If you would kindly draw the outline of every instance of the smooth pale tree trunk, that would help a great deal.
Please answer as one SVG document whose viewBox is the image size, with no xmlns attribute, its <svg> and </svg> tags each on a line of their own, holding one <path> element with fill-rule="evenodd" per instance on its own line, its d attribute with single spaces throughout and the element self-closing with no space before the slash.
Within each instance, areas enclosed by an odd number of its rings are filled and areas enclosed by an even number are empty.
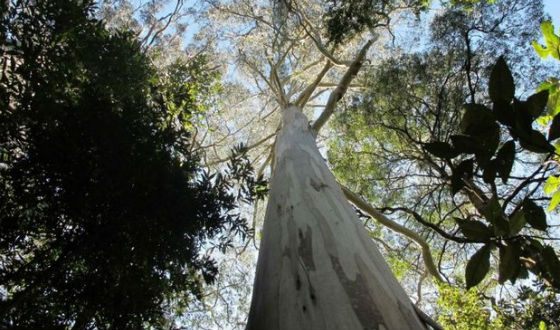
<svg viewBox="0 0 560 330">
<path fill-rule="evenodd" d="M 349 204 L 320 154 L 306 117 L 296 106 L 290 106 L 283 111 L 283 126 L 277 138 L 275 148 L 275 164 L 271 180 L 269 199 L 266 213 L 247 330 L 264 330 L 385 329 L 390 330 L 425 329 L 408 297 L 396 279 Z"/>
</svg>

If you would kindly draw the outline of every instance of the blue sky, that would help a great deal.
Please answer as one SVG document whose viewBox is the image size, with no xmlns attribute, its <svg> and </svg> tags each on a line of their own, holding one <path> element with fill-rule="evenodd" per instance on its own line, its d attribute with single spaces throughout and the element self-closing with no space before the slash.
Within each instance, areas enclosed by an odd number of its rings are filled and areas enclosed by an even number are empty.
<svg viewBox="0 0 560 330">
<path fill-rule="evenodd" d="M 545 8 L 545 12 L 549 14 L 551 16 L 556 27 L 560 27 L 560 0 L 544 0 Z"/>
</svg>

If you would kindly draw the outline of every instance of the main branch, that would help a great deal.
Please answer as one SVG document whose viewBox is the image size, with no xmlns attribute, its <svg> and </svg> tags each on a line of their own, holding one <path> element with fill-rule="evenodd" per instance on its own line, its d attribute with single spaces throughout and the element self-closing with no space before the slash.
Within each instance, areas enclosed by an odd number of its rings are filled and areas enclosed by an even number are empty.
<svg viewBox="0 0 560 330">
<path fill-rule="evenodd" d="M 371 45 L 373 44 L 374 40 L 369 40 L 362 48 L 340 81 L 338 85 L 331 93 L 324 110 L 316 121 L 312 124 L 312 131 L 317 135 L 319 131 L 333 114 L 337 103 L 345 94 L 350 84 L 361 68 L 367 52 Z"/>
</svg>

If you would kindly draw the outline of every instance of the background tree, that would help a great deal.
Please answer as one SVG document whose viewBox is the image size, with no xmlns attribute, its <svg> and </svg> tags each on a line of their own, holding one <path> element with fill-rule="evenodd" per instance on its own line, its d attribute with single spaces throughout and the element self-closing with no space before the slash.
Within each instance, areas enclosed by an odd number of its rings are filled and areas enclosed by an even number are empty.
<svg viewBox="0 0 560 330">
<path fill-rule="evenodd" d="M 191 119 L 202 111 L 201 96 L 217 77 L 206 70 L 207 64 L 203 59 L 187 64 L 177 62 L 169 67 L 165 77 L 158 77 L 134 37 L 126 31 L 110 33 L 94 16 L 92 2 L 44 1 L 40 2 L 12 1 L 2 12 L 0 102 L 0 179 L 2 190 L 0 197 L 0 288 L 0 323 L 3 328 L 137 329 L 150 326 L 164 327 L 166 313 L 177 311 L 200 294 L 201 285 L 214 279 L 217 271 L 214 261 L 200 251 L 205 244 L 225 249 L 236 235 L 244 236 L 249 232 L 245 222 L 235 210 L 239 200 L 251 200 L 256 183 L 250 176 L 253 171 L 238 151 L 228 173 L 214 175 L 202 170 L 190 143 Z M 239 194 L 231 188 L 234 182 L 247 183 Z"/>
<path fill-rule="evenodd" d="M 516 299 L 510 300 L 500 300 L 497 305 L 499 306 L 499 317 L 502 321 L 505 328 L 514 329 L 543 329 L 555 329 L 560 327 L 559 320 L 559 304 L 560 300 L 557 293 L 545 288 L 532 288 L 525 286 L 521 286 L 518 290 Z"/>
<path fill-rule="evenodd" d="M 355 189 L 389 215 L 398 216 L 405 227 L 417 229 L 435 251 L 439 250 L 438 267 L 446 281 L 455 282 L 457 276 L 463 277 L 460 258 L 472 256 L 472 243 L 485 241 L 483 236 L 500 237 L 499 276 L 499 282 L 517 278 L 516 272 L 525 256 L 539 266 L 531 270 L 550 279 L 556 277 L 557 257 L 552 247 L 543 247 L 542 242 L 554 247 L 556 238 L 554 229 L 546 225 L 539 187 L 551 172 L 542 163 L 544 158 L 535 154 L 535 143 L 544 145 L 540 152 L 548 153 L 555 150 L 531 124 L 544 109 L 546 98 L 543 93 L 530 97 L 527 103 L 516 99 L 516 113 L 527 111 L 527 107 L 538 109 L 535 114 L 524 118 L 524 133 L 517 134 L 518 129 L 498 122 L 490 110 L 485 112 L 467 107 L 465 116 L 463 104 L 488 102 L 488 80 L 490 76 L 490 98 L 496 99 L 495 89 L 508 84 L 512 90 L 513 78 L 509 75 L 496 83 L 504 69 L 487 70 L 494 67 L 492 53 L 499 54 L 502 48 L 510 59 L 529 58 L 515 63 L 521 68 L 515 81 L 516 96 L 535 87 L 539 81 L 538 61 L 528 46 L 536 34 L 542 8 L 536 2 L 516 1 L 501 1 L 491 5 L 482 3 L 465 12 L 461 8 L 451 7 L 435 18 L 432 27 L 432 43 L 417 54 L 406 54 L 375 68 L 363 82 L 365 93 L 352 99 L 344 113 L 339 113 L 336 129 L 340 133 L 331 145 L 328 158 L 335 167 L 335 172 L 351 189 Z M 491 233 L 487 226 L 473 220 L 486 218 L 489 204 L 497 205 L 491 196 L 496 195 L 509 207 L 499 204 L 509 215 L 507 226 L 515 227 L 515 239 L 508 233 Z M 472 257 L 471 266 L 467 265 L 467 287 L 476 284 L 489 269 L 487 246 Z M 508 139 L 507 130 L 519 140 L 523 148 L 517 147 L 514 171 L 510 173 L 513 162 L 513 150 L 506 152 L 513 142 L 498 150 Z M 383 236 L 386 248 L 394 253 L 410 242 Z M 424 282 L 424 271 L 413 255 L 403 254 L 410 257 L 412 272 L 420 283 Z M 464 151 L 463 147 L 469 148 L 467 156 L 458 160 L 451 153 Z M 512 241 L 520 242 L 529 239 L 534 246 L 521 247 Z M 375 234 L 386 233 L 381 228 L 369 222 Z M 473 139 L 468 127 L 475 122 L 470 128 L 482 134 Z M 524 206 L 532 216 L 521 216 Z M 532 257 L 519 255 L 518 247 Z M 533 141 L 528 135 L 539 136 L 539 142 Z M 526 22 L 522 31 L 518 30 L 520 21 Z M 519 39 L 510 37 L 513 31 L 518 32 Z M 532 76 L 524 76 L 530 67 Z M 490 150 L 487 154 L 475 146 Z M 536 199 L 535 204 L 524 198 Z M 468 122 L 475 117 L 481 121 Z M 520 47 L 509 47 L 513 42 Z M 447 143 L 429 143 L 433 141 L 442 141 Z M 416 236 L 408 235 L 413 242 Z"/>
</svg>

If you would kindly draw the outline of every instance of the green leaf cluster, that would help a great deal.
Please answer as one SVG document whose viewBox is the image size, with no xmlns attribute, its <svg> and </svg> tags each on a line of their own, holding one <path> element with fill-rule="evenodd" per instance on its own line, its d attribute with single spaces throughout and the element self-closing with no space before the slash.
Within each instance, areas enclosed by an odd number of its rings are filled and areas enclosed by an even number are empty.
<svg viewBox="0 0 560 330">
<path fill-rule="evenodd" d="M 198 155 L 192 152 L 189 115 L 204 112 L 199 102 L 212 83 L 204 73 L 205 63 L 177 64 L 168 69 L 169 79 L 160 79 L 132 33 L 128 31 L 110 32 L 96 19 L 94 1 L 20 1 L 1 2 L 0 33 L 1 66 L 0 87 L 0 268 L 0 328 L 39 329 L 122 329 L 165 328 L 170 306 L 187 306 L 192 299 L 201 296 L 201 285 L 213 282 L 217 269 L 214 261 L 201 253 L 204 246 L 226 249 L 235 237 L 244 238 L 249 232 L 245 220 L 235 213 L 240 200 L 249 199 L 254 189 L 237 190 L 231 185 L 253 174 L 242 157 L 224 174 L 211 174 L 201 168 Z M 253 180 L 254 186 L 262 182 Z"/>
<path fill-rule="evenodd" d="M 437 322 L 445 329 L 453 329 L 462 330 L 479 329 L 483 330 L 504 329 L 501 319 L 493 318 L 490 308 L 484 304 L 480 297 L 479 293 L 475 290 L 466 290 L 441 283 L 438 287 L 439 296 L 437 302 Z"/>
<path fill-rule="evenodd" d="M 549 79 L 540 85 L 539 90 L 543 92 L 547 92 L 549 96 L 547 104 L 548 111 L 538 119 L 538 123 L 543 126 L 549 126 L 549 140 L 554 140 L 560 138 L 560 83 L 557 77 L 549 78 Z M 546 58 L 550 56 L 556 60 L 560 60 L 560 37 L 554 31 L 554 27 L 551 21 L 546 21 L 541 24 L 541 30 L 546 46 L 542 46 L 536 40 L 532 43 L 535 50 L 541 58 Z M 550 176 L 545 185 L 545 193 L 552 197 L 548 210 L 551 211 L 558 207 L 560 203 L 560 190 L 557 183 L 556 176 Z M 556 146 L 556 155 L 555 160 L 559 159 L 558 155 L 560 155 L 558 143 Z"/>
<path fill-rule="evenodd" d="M 468 104 L 460 126 L 463 136 L 452 137 L 453 145 L 435 141 L 425 149 L 435 156 L 449 160 L 463 153 L 467 154 L 474 153 L 477 166 L 482 169 L 484 182 L 493 185 L 498 173 L 504 183 L 508 180 L 515 158 L 515 140 L 519 140 L 521 147 L 531 152 L 552 154 L 555 149 L 540 132 L 532 128 L 532 123 L 544 112 L 548 98 L 548 91 L 541 91 L 531 96 L 525 101 L 520 101 L 514 98 L 515 88 L 513 77 L 504 59 L 500 57 L 492 70 L 489 82 L 489 94 L 494 106 L 492 110 L 482 105 L 476 104 Z M 465 273 L 467 289 L 481 282 L 490 269 L 490 252 L 497 245 L 499 249 L 499 283 L 509 280 L 513 282 L 520 277 L 526 277 L 527 270 L 544 277 L 551 285 L 558 287 L 560 275 L 555 269 L 559 259 L 550 246 L 545 247 L 530 240 L 520 239 L 516 237 L 526 224 L 536 230 L 547 231 L 548 227 L 545 211 L 532 200 L 527 198 L 508 216 L 504 211 L 496 194 L 487 201 L 482 214 L 490 227 L 479 221 L 456 219 L 463 236 L 486 244 L 472 256 L 467 264 Z M 473 175 L 473 159 L 469 159 L 467 167 L 464 161 L 452 169 L 451 187 L 453 195 L 468 185 Z M 500 124 L 505 126 L 514 139 L 505 143 L 493 158 L 500 140 Z M 554 179 L 550 179 L 545 188 L 551 192 L 557 189 Z M 477 147 L 470 147 L 472 143 L 464 142 L 467 138 L 477 142 Z M 520 261 L 527 258 L 532 259 L 534 263 L 524 263 Z M 554 130 L 548 140 L 555 139 Z M 438 149 L 427 148 L 438 145 Z M 493 238 L 501 238 L 497 241 L 493 242 Z"/>
<path fill-rule="evenodd" d="M 327 29 L 326 33 L 330 42 L 337 45 L 368 29 L 371 29 L 389 22 L 392 11 L 406 6 L 417 13 L 427 9 L 432 1 L 428 0 L 414 0 L 403 3 L 398 0 L 372 1 L 367 0 L 327 0 L 327 11 L 323 18 Z"/>
<path fill-rule="evenodd" d="M 560 327 L 560 295 L 550 290 L 541 291 L 534 287 L 522 286 L 516 291 L 516 296 L 508 299 L 502 299 L 497 302 L 496 312 L 505 329 L 521 330 L 530 329 L 556 329 Z"/>
<path fill-rule="evenodd" d="M 541 24 L 541 29 L 545 44 L 543 47 L 538 41 L 533 41 L 532 45 L 539 55 L 543 58 L 550 56 L 555 59 L 560 60 L 560 38 L 555 32 L 554 26 L 552 21 L 546 21 Z"/>
</svg>

